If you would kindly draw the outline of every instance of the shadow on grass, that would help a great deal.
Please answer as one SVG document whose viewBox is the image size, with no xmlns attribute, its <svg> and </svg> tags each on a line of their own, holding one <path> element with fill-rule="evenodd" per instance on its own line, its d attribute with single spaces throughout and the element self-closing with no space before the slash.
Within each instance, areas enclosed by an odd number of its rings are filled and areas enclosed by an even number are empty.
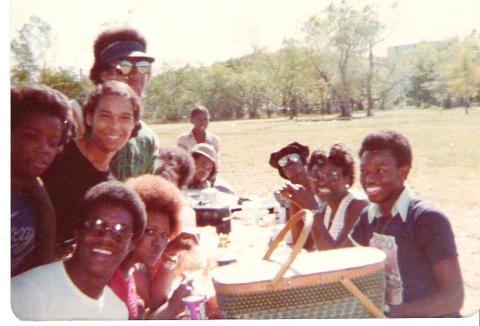
<svg viewBox="0 0 480 326">
<path fill-rule="evenodd" d="M 344 121 L 358 120 L 367 118 L 371 118 L 375 116 L 358 115 L 356 116 L 346 117 L 342 116 L 338 116 L 318 117 L 310 117 L 300 118 L 296 121 L 301 122 L 319 122 Z"/>
</svg>

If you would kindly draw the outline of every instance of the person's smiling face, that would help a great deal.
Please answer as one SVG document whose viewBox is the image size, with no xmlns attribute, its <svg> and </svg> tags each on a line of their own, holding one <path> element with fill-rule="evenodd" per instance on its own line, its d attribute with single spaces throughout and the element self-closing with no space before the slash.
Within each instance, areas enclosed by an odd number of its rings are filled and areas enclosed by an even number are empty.
<svg viewBox="0 0 480 326">
<path fill-rule="evenodd" d="M 56 116 L 44 114 L 37 112 L 32 112 L 26 116 L 24 120 L 12 130 L 11 146 L 12 176 L 20 178 L 32 178 L 40 176 L 50 165 L 59 151 L 61 144 L 63 126 L 60 118 Z"/>
<path fill-rule="evenodd" d="M 191 119 L 192 124 L 194 125 L 194 129 L 199 130 L 205 131 L 207 129 L 209 122 L 209 117 L 207 113 L 205 112 L 198 112 L 200 113 L 196 113 Z"/>
<path fill-rule="evenodd" d="M 328 160 L 326 160 L 321 166 L 315 165 L 310 169 L 309 174 L 313 191 L 319 196 L 322 201 L 327 201 L 331 198 L 335 198 L 345 194 L 347 188 L 348 180 L 344 175 L 341 168 L 335 165 Z"/>
<path fill-rule="evenodd" d="M 97 205 L 90 210 L 85 218 L 83 227 L 75 232 L 75 236 L 77 247 L 72 258 L 89 274 L 97 278 L 103 278 L 111 276 L 127 255 L 133 248 L 132 238 L 134 227 L 134 218 L 130 210 L 121 204 L 105 202 Z"/>
<path fill-rule="evenodd" d="M 398 167 L 398 164 L 394 156 L 390 150 L 380 150 L 376 151 L 365 151 L 362 155 L 360 169 L 360 182 L 367 195 L 369 200 L 374 203 L 389 205 L 394 203 L 398 196 L 404 188 L 404 183 L 408 175 L 410 167 L 408 166 Z"/>
<path fill-rule="evenodd" d="M 93 113 L 88 113 L 86 119 L 87 124 L 91 127 L 91 138 L 98 148 L 107 153 L 116 152 L 122 148 L 128 141 L 135 126 L 134 111 L 132 103 L 128 100 L 119 95 L 106 95 L 101 97 Z"/>
<path fill-rule="evenodd" d="M 194 159 L 195 165 L 195 175 L 194 177 L 196 181 L 202 182 L 208 179 L 212 173 L 214 169 L 215 165 L 210 159 L 203 155 L 199 154 L 195 155 Z"/>
</svg>

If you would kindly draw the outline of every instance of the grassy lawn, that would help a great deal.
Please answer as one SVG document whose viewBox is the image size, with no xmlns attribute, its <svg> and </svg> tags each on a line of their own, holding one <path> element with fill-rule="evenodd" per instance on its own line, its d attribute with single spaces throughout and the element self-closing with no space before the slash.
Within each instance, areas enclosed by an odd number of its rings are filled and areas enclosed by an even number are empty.
<svg viewBox="0 0 480 326">
<path fill-rule="evenodd" d="M 253 194 L 264 195 L 282 184 L 282 180 L 276 171 L 269 166 L 268 162 L 270 153 L 293 141 L 298 141 L 309 146 L 311 151 L 318 147 L 329 148 L 334 142 L 342 142 L 357 156 L 358 148 L 365 135 L 374 130 L 388 128 L 399 130 L 407 136 L 412 144 L 414 156 L 413 167 L 408 180 L 408 185 L 418 197 L 427 200 L 442 210 L 449 216 L 455 232 L 462 270 L 467 291 L 465 306 L 462 313 L 470 315 L 480 307 L 480 262 L 478 258 L 480 254 L 480 196 L 478 192 L 480 183 L 480 108 L 472 108 L 467 116 L 462 109 L 441 110 L 437 109 L 399 109 L 387 111 L 376 111 L 373 117 L 365 117 L 365 113 L 355 113 L 352 120 L 340 120 L 332 115 L 299 117 L 296 121 L 285 118 L 211 122 L 209 129 L 221 137 L 221 158 L 220 175 L 231 183 L 238 192 L 243 195 Z M 181 133 L 192 128 L 189 123 L 152 125 L 159 138 L 162 146 L 175 146 L 175 139 Z M 358 181 L 353 185 L 356 191 L 361 192 Z"/>
</svg>

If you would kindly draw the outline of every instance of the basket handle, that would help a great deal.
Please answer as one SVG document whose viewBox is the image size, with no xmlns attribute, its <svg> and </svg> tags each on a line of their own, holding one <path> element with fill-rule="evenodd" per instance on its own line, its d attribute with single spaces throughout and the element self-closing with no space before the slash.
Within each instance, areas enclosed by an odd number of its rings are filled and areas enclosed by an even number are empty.
<svg viewBox="0 0 480 326">
<path fill-rule="evenodd" d="M 341 284 L 368 310 L 370 314 L 376 318 L 387 318 L 381 310 L 363 293 L 361 291 L 349 278 L 343 277 L 340 280 Z"/>
<path fill-rule="evenodd" d="M 271 285 L 275 285 L 282 278 L 304 246 L 307 240 L 309 234 L 311 230 L 313 223 L 313 213 L 309 210 L 303 209 L 295 214 L 291 217 L 270 246 L 263 258 L 264 260 L 268 260 L 278 245 L 283 239 L 286 235 L 300 220 L 304 220 L 304 225 L 300 234 L 296 242 L 293 247 L 290 255 L 284 263 L 276 275 L 271 281 Z"/>
</svg>

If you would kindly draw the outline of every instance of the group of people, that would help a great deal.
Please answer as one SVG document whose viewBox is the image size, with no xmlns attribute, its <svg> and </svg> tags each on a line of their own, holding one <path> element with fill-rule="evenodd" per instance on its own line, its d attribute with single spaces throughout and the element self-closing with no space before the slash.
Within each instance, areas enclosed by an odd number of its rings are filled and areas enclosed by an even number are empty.
<svg viewBox="0 0 480 326">
<path fill-rule="evenodd" d="M 94 44 L 94 62 L 89 76 L 95 86 L 80 114 L 71 107 L 71 103 L 61 92 L 42 85 L 15 86 L 11 90 L 11 241 L 12 309 L 19 319 L 35 320 L 175 318 L 184 310 L 182 299 L 192 293 L 191 280 L 185 280 L 172 292 L 179 253 L 199 243 L 195 232 L 189 232 L 195 225 L 195 214 L 180 189 L 212 187 L 216 181 L 220 143 L 218 137 L 206 130 L 210 116 L 206 107 L 197 106 L 192 109 L 193 128 L 189 134 L 178 136 L 178 147 L 160 147 L 156 135 L 141 118 L 142 112 L 141 96 L 150 77 L 153 58 L 147 55 L 145 38 L 135 28 L 108 29 L 98 36 Z"/>
<path fill-rule="evenodd" d="M 379 130 L 369 134 L 364 138 L 358 153 L 360 160 L 360 182 L 367 198 L 358 198 L 349 190 L 354 181 L 354 158 L 342 143 L 334 144 L 329 151 L 315 150 L 310 156 L 308 147 L 296 142 L 290 144 L 271 154 L 270 163 L 287 182 L 276 193 L 277 198 L 288 210 L 290 216 L 304 209 L 310 210 L 314 216 L 314 221 L 305 246 L 306 250 L 326 250 L 355 245 L 376 247 L 386 253 L 385 271 L 386 279 L 385 314 L 390 317 L 459 317 L 459 311 L 463 305 L 464 292 L 454 235 L 447 217 L 439 210 L 416 198 L 405 184 L 412 165 L 413 155 L 408 139 L 402 134 L 393 130 Z M 294 243 L 304 225 L 299 224 L 292 231 L 291 239 Z"/>
<path fill-rule="evenodd" d="M 94 44 L 94 62 L 89 76 L 95 86 L 80 114 L 73 112 L 68 99 L 59 91 L 40 85 L 17 86 L 11 88 L 11 307 L 18 318 L 26 320 L 119 319 L 175 319 L 183 310 L 182 299 L 192 293 L 192 281 L 186 278 L 173 290 L 179 253 L 190 250 L 200 240 L 191 230 L 195 225 L 195 213 L 180 190 L 214 188 L 219 191 L 235 195 L 235 190 L 218 176 L 220 157 L 220 138 L 207 130 L 210 114 L 204 106 L 195 106 L 191 112 L 192 130 L 177 137 L 177 147 L 161 147 L 155 134 L 142 119 L 141 96 L 150 77 L 153 58 L 147 55 L 147 41 L 135 28 L 109 29 L 99 35 Z M 277 198 L 287 209 L 290 216 L 303 209 L 314 211 L 315 220 L 306 249 L 325 250 L 354 244 L 378 247 L 387 252 L 387 299 L 392 317 L 449 316 L 457 315 L 463 301 L 463 287 L 453 233 L 445 215 L 415 198 L 404 185 L 412 163 L 411 149 L 406 137 L 394 131 L 379 131 L 366 136 L 360 150 L 360 181 L 369 199 L 356 198 L 349 190 L 355 179 L 354 158 L 342 144 L 335 144 L 329 151 L 317 150 L 310 155 L 308 147 L 295 142 L 271 154 L 270 163 L 289 182 L 276 193 Z M 292 233 L 293 242 L 298 236 L 300 225 Z"/>
</svg>

